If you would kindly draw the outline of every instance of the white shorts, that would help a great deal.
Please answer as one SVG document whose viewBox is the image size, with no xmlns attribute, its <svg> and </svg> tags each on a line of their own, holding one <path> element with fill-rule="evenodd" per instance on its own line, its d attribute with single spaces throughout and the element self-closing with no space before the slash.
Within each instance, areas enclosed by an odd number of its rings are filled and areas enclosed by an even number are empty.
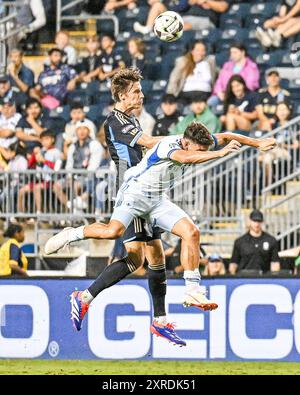
<svg viewBox="0 0 300 395">
<path fill-rule="evenodd" d="M 134 218 L 141 217 L 147 221 L 151 227 L 158 227 L 166 231 L 171 232 L 176 223 L 183 218 L 189 218 L 188 214 L 186 213 L 179 207 L 170 201 L 167 196 L 156 196 L 146 197 L 148 196 L 137 191 L 133 192 L 132 188 L 129 188 L 127 184 L 123 184 L 118 193 L 113 213 L 110 220 L 117 220 L 123 224 L 127 228 L 133 220 Z"/>
</svg>

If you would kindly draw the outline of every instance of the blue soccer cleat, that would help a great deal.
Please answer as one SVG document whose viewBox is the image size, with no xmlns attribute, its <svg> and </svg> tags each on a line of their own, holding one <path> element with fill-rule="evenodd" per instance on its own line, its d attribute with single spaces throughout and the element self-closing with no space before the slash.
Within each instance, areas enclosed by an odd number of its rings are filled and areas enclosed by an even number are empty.
<svg viewBox="0 0 300 395">
<path fill-rule="evenodd" d="M 153 321 L 153 322 L 150 328 L 151 332 L 156 335 L 164 338 L 175 345 L 179 345 L 180 347 L 185 346 L 186 346 L 186 342 L 179 337 L 176 333 L 174 329 L 174 324 L 168 323 L 164 325 L 160 324 L 156 321 Z"/>
<path fill-rule="evenodd" d="M 71 301 L 70 299 L 71 305 L 71 318 L 74 328 L 78 331 L 80 331 L 82 327 L 82 322 L 84 317 L 88 310 L 89 306 L 89 304 L 83 302 L 81 298 L 81 293 L 83 293 L 79 291 L 75 291 L 70 295 L 71 297 Z"/>
</svg>

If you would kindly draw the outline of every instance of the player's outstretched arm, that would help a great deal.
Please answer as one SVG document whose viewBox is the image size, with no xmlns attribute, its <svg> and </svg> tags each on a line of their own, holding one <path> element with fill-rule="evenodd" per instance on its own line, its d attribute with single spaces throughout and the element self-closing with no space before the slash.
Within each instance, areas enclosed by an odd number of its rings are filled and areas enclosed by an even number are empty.
<svg viewBox="0 0 300 395">
<path fill-rule="evenodd" d="M 214 134 L 214 136 L 217 140 L 218 141 L 218 145 L 222 145 L 230 143 L 229 142 L 234 140 L 239 142 L 240 144 L 245 145 L 251 146 L 259 149 L 263 151 L 267 151 L 274 148 L 277 144 L 275 139 L 273 138 L 265 138 L 261 139 L 251 138 L 240 134 L 234 133 L 225 132 L 225 133 Z"/>
<path fill-rule="evenodd" d="M 225 156 L 240 149 L 241 145 L 238 141 L 233 140 L 230 143 L 220 150 L 216 151 L 198 151 L 176 150 L 170 154 L 170 159 L 180 163 L 191 164 L 197 164 L 209 161 L 210 160 L 217 159 Z"/>
<path fill-rule="evenodd" d="M 142 134 L 137 141 L 137 145 L 141 145 L 149 149 L 153 148 L 158 142 L 162 140 L 164 136 L 157 137 L 153 137 L 148 135 L 144 133 L 142 133 Z"/>
</svg>

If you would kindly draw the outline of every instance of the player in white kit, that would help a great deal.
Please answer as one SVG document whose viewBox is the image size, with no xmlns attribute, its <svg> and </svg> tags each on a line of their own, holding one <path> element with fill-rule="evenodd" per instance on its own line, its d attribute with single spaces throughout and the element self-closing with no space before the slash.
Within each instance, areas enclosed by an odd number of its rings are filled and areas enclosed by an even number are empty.
<svg viewBox="0 0 300 395">
<path fill-rule="evenodd" d="M 156 226 L 172 233 L 180 237 L 182 243 L 180 260 L 184 270 L 184 277 L 186 286 L 183 301 L 184 306 L 193 306 L 206 310 L 212 310 L 218 307 L 217 303 L 208 300 L 200 288 L 199 257 L 199 247 L 200 233 L 198 228 L 187 214 L 179 207 L 170 201 L 166 194 L 176 179 L 182 177 L 184 168 L 192 164 L 198 164 L 222 157 L 240 149 L 242 144 L 251 146 L 266 151 L 275 147 L 277 141 L 272 138 L 265 138 L 260 140 L 243 136 L 238 134 L 226 133 L 211 135 L 204 125 L 198 122 L 193 122 L 186 129 L 183 135 L 165 137 L 151 149 L 147 153 L 139 164 L 127 170 L 125 174 L 124 181 L 118 193 L 114 210 L 109 224 L 97 223 L 76 228 L 67 228 L 48 240 L 44 250 L 48 254 L 55 252 L 69 243 L 87 238 L 104 239 L 120 238 L 134 218 L 141 217 L 146 219 L 152 226 Z M 78 305 L 78 299 L 75 307 L 76 319 L 82 321 L 90 303 L 96 295 L 97 278 L 90 288 L 84 291 Z M 225 144 L 224 148 L 216 150 L 217 147 Z"/>
</svg>

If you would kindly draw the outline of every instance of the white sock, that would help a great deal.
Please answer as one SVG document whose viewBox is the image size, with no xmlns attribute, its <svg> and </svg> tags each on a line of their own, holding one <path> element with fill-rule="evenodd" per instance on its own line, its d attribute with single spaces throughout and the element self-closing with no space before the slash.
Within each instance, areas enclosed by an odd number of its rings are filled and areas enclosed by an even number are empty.
<svg viewBox="0 0 300 395">
<path fill-rule="evenodd" d="M 90 304 L 94 298 L 87 289 L 85 290 L 81 293 L 81 298 L 84 303 Z"/>
<path fill-rule="evenodd" d="M 160 324 L 162 325 L 166 325 L 167 323 L 167 321 L 166 316 L 157 316 L 159 317 L 154 317 L 154 320 Z"/>
<path fill-rule="evenodd" d="M 84 226 L 80 226 L 80 227 L 75 228 L 71 231 L 70 236 L 70 242 L 76 241 L 84 239 Z"/>
<path fill-rule="evenodd" d="M 183 276 L 185 280 L 186 292 L 189 293 L 196 292 L 200 290 L 199 286 L 200 280 L 200 274 L 198 269 L 193 270 L 195 271 L 187 270 L 184 271 L 184 276 Z"/>
</svg>

